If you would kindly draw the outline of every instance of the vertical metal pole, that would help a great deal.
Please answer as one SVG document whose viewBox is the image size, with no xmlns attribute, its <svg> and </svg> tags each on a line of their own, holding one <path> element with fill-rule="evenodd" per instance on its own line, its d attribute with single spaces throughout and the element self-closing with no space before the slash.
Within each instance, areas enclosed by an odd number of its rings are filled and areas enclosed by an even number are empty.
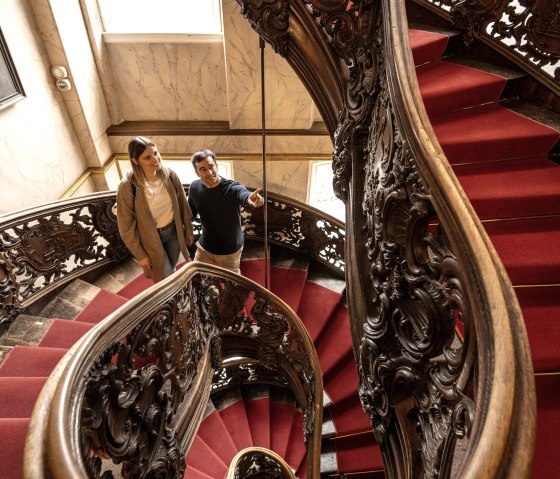
<svg viewBox="0 0 560 479">
<path fill-rule="evenodd" d="M 267 212 L 268 208 L 267 191 L 266 153 L 266 141 L 265 100 L 265 65 L 264 61 L 265 43 L 263 39 L 259 37 L 261 72 L 261 104 L 262 138 L 262 184 L 264 203 L 263 207 L 264 223 L 264 248 L 265 270 L 264 277 L 265 285 L 265 289 L 269 289 L 268 245 L 268 216 Z"/>
</svg>

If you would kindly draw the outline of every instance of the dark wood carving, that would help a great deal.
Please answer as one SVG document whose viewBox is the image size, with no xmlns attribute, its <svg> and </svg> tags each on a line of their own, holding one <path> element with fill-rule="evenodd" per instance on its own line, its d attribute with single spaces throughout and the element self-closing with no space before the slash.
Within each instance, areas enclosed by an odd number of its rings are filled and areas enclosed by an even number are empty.
<svg viewBox="0 0 560 479">
<path fill-rule="evenodd" d="M 114 194 L 99 194 L 74 200 L 62 201 L 56 204 L 25 211 L 22 215 L 15 215 L 0 222 L 0 256 L 2 263 L 2 290 L 0 297 L 2 304 L 0 320 L 0 333 L 7 328 L 15 316 L 24 310 L 24 305 L 32 302 L 35 296 L 44 294 L 50 288 L 54 288 L 68 279 L 103 261 L 119 261 L 130 255 L 119 238 L 115 217 L 111 210 L 115 202 Z"/>
<path fill-rule="evenodd" d="M 515 61 L 542 77 L 549 77 L 557 93 L 560 92 L 560 69 L 557 65 L 560 58 L 560 3 L 556 0 L 422 0 L 418 2 L 442 8 L 441 14 L 450 18 L 454 26 L 466 30 L 467 34 L 466 39 L 471 42 L 474 37 L 485 39 L 496 46 Z M 533 68 L 534 65 L 541 68 Z"/>
<path fill-rule="evenodd" d="M 1 252 L 0 254 L 0 335 L 7 330 L 9 326 L 15 317 L 23 312 L 23 310 L 19 305 L 18 297 L 19 295 L 19 285 L 13 273 L 13 266 Z"/>
<path fill-rule="evenodd" d="M 100 358 L 90 373 L 85 394 L 82 413 L 82 437 L 84 460 L 93 477 L 112 477 L 111 472 L 102 470 L 102 458 L 109 458 L 117 464 L 122 464 L 122 477 L 154 478 L 159 477 L 184 477 L 184 451 L 180 451 L 174 430 L 171 426 L 173 416 L 191 386 L 208 341 L 217 335 L 216 319 L 218 315 L 216 289 L 207 279 L 198 278 L 187 286 L 169 302 L 128 334 L 125 340 L 110 347 Z"/>
<path fill-rule="evenodd" d="M 237 0 L 241 7 L 241 12 L 251 25 L 256 32 L 273 47 L 274 51 L 284 57 L 288 57 L 289 25 L 289 0 Z"/>
<path fill-rule="evenodd" d="M 271 457 L 258 452 L 252 452 L 244 455 L 240 458 L 236 466 L 234 477 L 236 479 L 289 479 L 289 476 L 283 472 L 281 466 Z"/>
</svg>

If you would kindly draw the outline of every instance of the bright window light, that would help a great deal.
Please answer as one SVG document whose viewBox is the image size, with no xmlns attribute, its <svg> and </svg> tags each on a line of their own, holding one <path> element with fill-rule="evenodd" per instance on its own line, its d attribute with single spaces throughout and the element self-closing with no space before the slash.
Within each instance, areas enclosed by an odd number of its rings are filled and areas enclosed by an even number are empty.
<svg viewBox="0 0 560 479">
<path fill-rule="evenodd" d="M 203 34 L 217 34 L 222 32 L 221 11 L 220 0 L 159 0 L 155 2 L 151 0 L 98 0 L 102 16 L 105 31 L 109 33 L 170 33 Z"/>
<path fill-rule="evenodd" d="M 308 193 L 308 204 L 342 221 L 345 221 L 345 204 L 335 196 L 333 189 L 333 174 L 331 161 L 315 161 L 311 163 Z"/>
</svg>

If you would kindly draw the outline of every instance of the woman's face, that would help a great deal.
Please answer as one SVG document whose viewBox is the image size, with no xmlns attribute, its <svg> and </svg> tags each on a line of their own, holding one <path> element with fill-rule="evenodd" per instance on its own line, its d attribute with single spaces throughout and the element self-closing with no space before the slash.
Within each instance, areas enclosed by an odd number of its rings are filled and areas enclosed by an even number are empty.
<svg viewBox="0 0 560 479">
<path fill-rule="evenodd" d="M 148 146 L 142 153 L 139 157 L 138 160 L 139 165 L 142 167 L 144 173 L 148 179 L 154 179 L 157 171 L 161 170 L 162 166 L 162 160 L 161 156 L 159 152 L 155 146 Z"/>
</svg>

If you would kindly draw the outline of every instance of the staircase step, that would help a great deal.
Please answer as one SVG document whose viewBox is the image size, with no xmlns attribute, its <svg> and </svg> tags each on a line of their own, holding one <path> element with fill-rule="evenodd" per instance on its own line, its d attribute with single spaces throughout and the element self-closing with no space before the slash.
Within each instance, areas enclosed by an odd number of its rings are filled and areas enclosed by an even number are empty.
<svg viewBox="0 0 560 479">
<path fill-rule="evenodd" d="M 93 299 L 100 289 L 97 287 L 80 279 L 76 279 L 67 286 L 52 300 L 42 309 L 39 315 L 46 318 L 58 319 L 74 319 L 85 306 Z"/>
<path fill-rule="evenodd" d="M 228 431 L 228 427 L 222 420 L 221 416 L 215 410 L 205 417 L 199 427 L 197 434 L 209 448 L 213 450 L 215 454 L 219 456 L 220 460 L 229 467 L 229 465 L 238 451 Z M 228 425 L 232 428 L 235 427 L 235 422 Z"/>
<path fill-rule="evenodd" d="M 270 449 L 280 455 L 280 457 L 285 457 L 286 452 L 289 442 L 293 420 L 296 414 L 296 410 L 293 404 L 289 404 L 280 402 L 272 401 L 270 405 L 271 440 Z"/>
<path fill-rule="evenodd" d="M 218 455 L 203 441 L 199 435 L 196 435 L 189 450 L 186 460 L 187 465 L 213 478 L 223 478 L 227 472 L 230 464 L 225 465 Z"/>
<path fill-rule="evenodd" d="M 240 264 L 241 275 L 250 279 L 260 285 L 264 287 L 265 285 L 265 260 L 262 258 L 256 258 L 254 259 L 250 259 L 242 260 Z"/>
<path fill-rule="evenodd" d="M 342 294 L 309 280 L 305 284 L 301 297 L 300 304 L 297 313 L 300 318 L 306 327 L 311 339 L 315 341 L 327 323 L 331 315 L 341 300 Z"/>
<path fill-rule="evenodd" d="M 554 478 L 558 476 L 558 451 L 560 447 L 560 441 L 558 433 L 560 429 L 560 374 L 557 373 L 552 375 L 538 375 L 535 377 L 536 385 L 538 412 L 537 417 L 537 434 L 531 476 L 532 479 Z"/>
<path fill-rule="evenodd" d="M 541 218 L 532 218 L 484 222 L 483 224 L 493 243 L 504 265 L 513 284 L 518 285 L 560 284 L 560 217 L 545 217 Z"/>
<path fill-rule="evenodd" d="M 219 414 L 224 424 L 229 425 L 229 433 L 235 446 L 238 451 L 253 446 L 253 442 L 244 402 L 241 396 L 239 399 L 223 409 L 219 410 Z"/>
<path fill-rule="evenodd" d="M 104 289 L 116 293 L 135 279 L 142 274 L 142 269 L 137 262 L 132 258 L 130 258 L 114 266 L 111 270 L 95 281 L 94 285 L 101 289 Z"/>
<path fill-rule="evenodd" d="M 307 276 L 307 269 L 303 270 L 274 266 L 271 267 L 270 286 L 270 291 L 279 297 L 291 307 L 295 311 L 297 311 L 300 304 Z"/>
<path fill-rule="evenodd" d="M 560 285 L 544 287 L 532 287 L 516 288 L 516 293 L 521 306 L 529 339 L 533 361 L 533 367 L 536 372 L 549 372 L 560 371 L 560 358 L 558 344 L 560 333 Z"/>
<path fill-rule="evenodd" d="M 0 367 L 0 377 L 47 377 L 67 351 L 67 348 L 36 347 L 21 346 L 16 346 L 13 349 Z"/>
<path fill-rule="evenodd" d="M 271 435 L 270 422 L 270 401 L 267 394 L 266 397 L 258 398 L 245 401 L 245 406 L 247 417 L 251 432 L 253 445 L 259 447 L 270 448 L 270 439 Z"/>
<path fill-rule="evenodd" d="M 560 136 L 557 131 L 516 113 L 497 104 L 493 103 L 444 114 L 432 118 L 432 125 L 441 146 L 451 164 L 473 163 L 509 159 L 531 158 L 545 156 L 557 142 Z"/>
<path fill-rule="evenodd" d="M 366 471 L 374 472 L 383 470 L 383 463 L 380 449 L 376 442 L 373 432 L 366 433 L 339 438 L 335 438 L 337 460 L 339 473 L 350 473 Z"/>
<path fill-rule="evenodd" d="M 21 479 L 22 475 L 22 470 L 24 443 L 29 425 L 29 419 L 25 418 L 0 418 L 0 443 L 3 447 L 0 447 L 0 476 L 3 479 Z"/>
<path fill-rule="evenodd" d="M 127 302 L 128 298 L 112 292 L 104 290 L 99 290 L 99 291 L 86 307 L 76 316 L 75 321 L 96 324 L 100 322 Z"/>
<path fill-rule="evenodd" d="M 298 411 L 298 413 L 294 415 L 287 448 L 284 459 L 293 470 L 298 470 L 305 458 L 307 453 L 304 441 L 304 416 L 302 412 Z"/>
<path fill-rule="evenodd" d="M 358 396 L 354 395 L 340 402 L 329 407 L 328 410 L 335 427 L 337 436 L 349 435 L 359 433 L 368 432 L 372 430 L 371 421 L 364 411 Z"/>
<path fill-rule="evenodd" d="M 343 304 L 338 304 L 328 320 L 327 324 L 323 329 L 315 344 L 323 375 L 327 374 L 336 364 L 352 351 L 352 342 L 350 328 L 350 322 L 348 309 Z"/>
<path fill-rule="evenodd" d="M 427 113 L 432 116 L 499 100 L 501 94 L 506 84 L 506 79 L 497 75 L 485 72 L 466 66 L 442 60 L 437 60 L 415 68 L 421 93 Z"/>
<path fill-rule="evenodd" d="M 150 287 L 154 284 L 152 279 L 147 278 L 142 274 L 141 274 L 131 281 L 124 287 L 116 292 L 120 296 L 129 299 L 133 298 Z"/>
<path fill-rule="evenodd" d="M 357 395 L 359 381 L 358 376 L 356 362 L 355 364 L 353 353 L 350 353 L 331 370 L 328 374 L 324 376 L 323 383 L 324 388 L 332 402 L 335 404 L 353 395 Z"/>
<path fill-rule="evenodd" d="M 410 43 L 412 51 L 414 63 L 416 65 L 421 65 L 425 63 L 439 59 L 443 54 L 447 46 L 449 37 L 441 34 L 419 30 L 410 29 L 409 31 Z"/>
<path fill-rule="evenodd" d="M 41 340 L 38 345 L 42 347 L 69 348 L 73 346 L 77 340 L 78 340 L 91 329 L 94 327 L 94 324 L 69 320 L 57 319 L 52 322 L 50 327 Z"/>
<path fill-rule="evenodd" d="M 520 216 L 555 215 L 560 214 L 560 203 L 558 199 L 560 180 L 560 166 L 545 157 L 537 158 L 491 162 L 455 166 L 454 170 L 464 190 L 480 218 L 485 219 L 509 218 Z"/>
<path fill-rule="evenodd" d="M 30 418 L 38 396 L 46 381 L 47 377 L 0 377 L 0 418 Z"/>
<path fill-rule="evenodd" d="M 23 314 L 19 314 L 14 320 L 10 326 L 0 338 L 0 345 L 9 346 L 23 345 L 32 346 L 36 346 L 40 341 L 43 336 L 53 323 L 54 319 Z"/>
</svg>

